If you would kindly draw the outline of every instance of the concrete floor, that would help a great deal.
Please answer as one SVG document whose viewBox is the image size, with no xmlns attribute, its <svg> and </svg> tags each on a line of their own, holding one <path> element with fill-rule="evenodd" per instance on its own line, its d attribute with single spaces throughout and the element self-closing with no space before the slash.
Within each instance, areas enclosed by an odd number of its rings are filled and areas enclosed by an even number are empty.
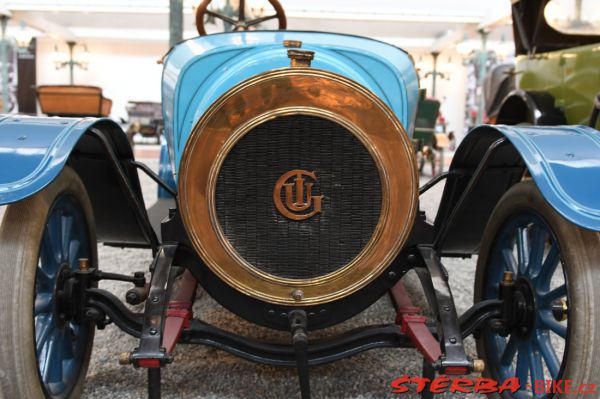
<svg viewBox="0 0 600 399">
<path fill-rule="evenodd" d="M 299 398 L 296 370 L 254 364 L 217 350 L 204 347 L 178 346 L 175 352 L 175 361 L 163 371 L 163 398 Z M 389 398 L 393 397 L 418 398 L 415 394 L 394 395 L 391 391 L 390 382 L 402 375 L 421 375 L 421 357 L 413 349 L 377 349 L 328 365 L 311 368 L 311 385 L 314 398 Z M 120 352 L 132 350 L 137 344 L 136 340 L 126 335 L 110 324 L 104 331 L 97 331 L 83 398 L 144 398 L 146 377 L 145 371 L 119 365 L 117 359 Z M 195 316 L 225 329 L 260 339 L 289 339 L 288 335 L 253 325 L 227 311 L 200 289 L 199 298 L 194 307 Z M 125 273 L 147 270 L 152 256 L 148 250 L 121 249 L 99 246 L 100 267 L 104 270 Z M 465 311 L 471 304 L 475 260 L 443 259 L 450 273 L 451 284 L 459 312 Z M 363 325 L 393 322 L 394 314 L 390 300 L 385 296 L 365 311 L 340 325 L 318 332 L 319 336 L 339 332 Z M 422 208 L 426 210 L 429 217 L 433 217 L 442 192 L 441 184 L 422 197 Z M 151 205 L 156 199 L 156 185 L 149 179 L 142 175 L 142 183 L 146 204 Z M 107 288 L 122 298 L 129 285 L 121 283 L 101 282 L 101 288 Z M 455 398 L 463 397 L 478 398 L 482 395 L 470 395 L 446 394 L 438 397 Z M 423 303 L 418 287 L 410 289 L 417 302 Z M 467 351 L 475 356 L 474 343 L 470 338 L 467 342 Z M 158 162 L 154 159 L 147 159 L 147 163 L 156 170 Z"/>
</svg>

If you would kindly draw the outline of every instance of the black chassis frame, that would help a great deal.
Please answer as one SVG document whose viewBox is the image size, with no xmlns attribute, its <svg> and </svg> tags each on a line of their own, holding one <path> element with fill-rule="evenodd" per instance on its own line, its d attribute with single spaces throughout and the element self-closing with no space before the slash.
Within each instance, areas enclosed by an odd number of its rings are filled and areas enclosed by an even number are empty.
<svg viewBox="0 0 600 399">
<path fill-rule="evenodd" d="M 73 312 L 77 317 L 95 321 L 99 329 L 112 322 L 126 333 L 140 339 L 139 346 L 133 350 L 127 361 L 139 367 L 141 359 L 156 359 L 162 367 L 173 360 L 162 346 L 162 329 L 167 305 L 173 281 L 186 267 L 203 286 L 227 290 L 218 298 L 229 297 L 226 307 L 249 306 L 247 297 L 241 295 L 216 278 L 202 262 L 191 248 L 176 208 L 170 210 L 169 215 L 162 223 L 162 243 L 150 229 L 147 214 L 123 170 L 123 164 L 117 160 L 102 131 L 97 130 L 92 133 L 102 142 L 122 187 L 129 196 L 130 204 L 139 208 L 135 215 L 146 230 L 155 258 L 150 268 L 152 275 L 149 287 L 138 272 L 134 277 L 103 272 L 93 269 L 74 273 L 69 283 L 78 288 L 73 291 Z M 458 318 L 448 281 L 448 273 L 440 261 L 441 255 L 453 256 L 443 250 L 449 232 L 468 202 L 469 195 L 486 173 L 495 154 L 509 142 L 504 138 L 498 138 L 490 144 L 475 170 L 467 176 L 468 182 L 441 225 L 437 228 L 426 222 L 424 213 L 420 211 L 407 244 L 390 266 L 372 285 L 384 284 L 390 290 L 408 270 L 414 269 L 420 278 L 430 306 L 435 316 L 435 324 L 428 327 L 440 342 L 442 356 L 432 364 L 424 364 L 424 375 L 430 375 L 436 371 L 443 372 L 450 367 L 457 367 L 471 373 L 474 369 L 473 360 L 466 355 L 462 339 L 476 333 L 493 319 L 496 324 L 502 319 L 502 300 L 491 300 L 478 303 Z M 258 341 L 217 328 L 195 319 L 183 331 L 178 344 L 200 344 L 214 347 L 257 363 L 298 368 L 303 399 L 309 397 L 308 367 L 332 362 L 373 348 L 414 347 L 413 343 L 397 323 L 359 328 L 325 340 L 308 342 L 308 330 L 333 324 L 327 308 L 322 309 L 273 307 L 265 309 L 261 301 L 262 316 L 255 316 L 252 321 L 293 332 L 290 345 Z M 144 314 L 131 312 L 118 298 L 109 292 L 96 288 L 93 283 L 103 279 L 127 281 L 135 284 L 138 294 L 142 288 L 142 298 L 136 298 L 138 303 L 145 299 Z M 337 310 L 352 305 L 361 309 L 373 303 L 380 288 L 370 291 L 368 287 L 360 293 L 360 302 L 351 296 Z M 149 398 L 160 398 L 160 368 L 149 368 Z M 460 169 L 447 172 L 433 179 L 419 190 L 419 195 L 446 178 L 466 178 Z M 161 186 L 169 187 L 145 165 L 130 161 L 133 165 L 146 173 Z M 334 322 L 350 316 L 342 313 Z"/>
</svg>

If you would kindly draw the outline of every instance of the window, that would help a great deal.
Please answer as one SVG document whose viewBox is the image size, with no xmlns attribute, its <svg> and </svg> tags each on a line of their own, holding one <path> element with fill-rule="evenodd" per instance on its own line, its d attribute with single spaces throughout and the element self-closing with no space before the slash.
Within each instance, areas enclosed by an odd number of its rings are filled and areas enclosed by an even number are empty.
<svg viewBox="0 0 600 399">
<path fill-rule="evenodd" d="M 546 20 L 550 26 L 559 31 L 569 34 L 600 35 L 600 5 L 597 0 L 552 0 L 547 5 L 544 11 Z"/>
</svg>

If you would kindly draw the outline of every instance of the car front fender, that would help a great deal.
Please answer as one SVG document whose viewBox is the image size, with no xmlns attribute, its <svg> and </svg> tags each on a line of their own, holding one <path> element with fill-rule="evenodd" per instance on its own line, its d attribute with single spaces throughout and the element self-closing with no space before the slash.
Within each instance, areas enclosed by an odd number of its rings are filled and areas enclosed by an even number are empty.
<svg viewBox="0 0 600 399">
<path fill-rule="evenodd" d="M 77 172 L 85 186 L 93 206 L 98 239 L 102 242 L 125 246 L 149 246 L 149 239 L 129 200 L 129 195 L 119 177 L 103 143 L 92 132 L 101 132 L 121 166 L 129 187 L 140 204 L 144 204 L 136 168 L 131 162 L 133 158 L 133 152 L 125 134 L 117 124 L 109 119 L 97 118 L 71 118 L 11 116 L 1 116 L 0 121 L 0 206 L 22 200 L 35 194 L 50 184 L 68 163 Z"/>
<path fill-rule="evenodd" d="M 58 175 L 65 165 L 69 156 L 83 134 L 91 127 L 100 121 L 96 118 L 54 118 L 11 116 L 4 116 L 0 121 L 0 201 L 2 205 L 19 201 L 36 193 L 52 182 Z"/>
<path fill-rule="evenodd" d="M 520 154 L 536 184 L 545 198 L 563 217 L 580 226 L 591 230 L 600 231 L 600 131 L 584 126 L 531 127 L 523 126 L 495 126 L 499 131 L 508 138 Z"/>
<path fill-rule="evenodd" d="M 513 185 L 522 180 L 526 169 L 544 197 L 553 208 L 567 220 L 589 230 L 600 231 L 600 132 L 586 126 L 529 126 L 485 125 L 473 129 L 464 139 L 454 155 L 441 203 L 435 221 L 435 232 L 441 231 L 448 222 L 470 179 L 491 144 L 502 137 L 506 137 L 511 144 L 503 146 L 495 152 L 481 178 L 465 200 L 447 229 L 446 239 L 440 245 L 442 252 L 449 255 L 456 254 L 460 255 L 476 253 L 486 224 L 494 208 L 504 193 Z"/>
</svg>

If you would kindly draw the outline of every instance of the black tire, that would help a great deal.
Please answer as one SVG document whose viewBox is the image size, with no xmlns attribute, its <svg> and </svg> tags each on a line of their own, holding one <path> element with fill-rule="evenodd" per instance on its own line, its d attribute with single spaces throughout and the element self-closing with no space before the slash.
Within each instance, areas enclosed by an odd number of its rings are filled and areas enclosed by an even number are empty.
<svg viewBox="0 0 600 399">
<path fill-rule="evenodd" d="M 573 386 L 577 388 L 581 384 L 596 384 L 600 387 L 600 375 L 598 371 L 600 352 L 600 233 L 584 229 L 566 220 L 553 209 L 542 196 L 533 181 L 527 180 L 512 187 L 502 198 L 494 210 L 484 233 L 476 271 L 475 290 L 475 303 L 488 295 L 484 292 L 486 281 L 492 271 L 488 269 L 492 258 L 491 251 L 503 226 L 511 219 L 524 212 L 533 212 L 541 217 L 551 231 L 559 252 L 558 264 L 562 269 L 567 288 L 568 316 L 567 334 L 564 343 L 564 355 L 560 364 L 559 378 L 573 380 Z M 490 354 L 488 352 L 489 339 L 483 332 L 477 341 L 478 354 L 486 363 L 485 375 L 490 378 L 498 379 L 497 367 L 489 362 Z M 590 398 L 590 394 L 572 394 L 564 396 L 571 398 Z M 503 398 L 513 398 L 512 394 L 504 392 Z M 544 398 L 563 396 L 547 394 Z M 499 394 L 493 394 L 489 397 L 500 398 Z M 543 246 L 548 246 L 547 241 Z"/>
<path fill-rule="evenodd" d="M 86 220 L 81 225 L 87 232 L 88 245 L 85 246 L 92 268 L 97 264 L 97 248 L 92 207 L 85 188 L 78 175 L 67 166 L 48 187 L 33 196 L 7 207 L 0 231 L 0 268 L 2 275 L 0 283 L 0 396 L 7 399 L 25 398 L 29 399 L 46 398 L 76 398 L 81 395 L 92 349 L 94 326 L 90 323 L 80 327 L 87 334 L 81 351 L 74 355 L 79 367 L 74 367 L 74 376 L 66 386 L 65 391 L 59 395 L 52 395 L 44 388 L 39 371 L 35 346 L 34 307 L 34 296 L 36 292 L 36 274 L 40 260 L 42 239 L 50 211 L 58 198 L 69 197 L 69 201 L 76 203 Z"/>
</svg>

